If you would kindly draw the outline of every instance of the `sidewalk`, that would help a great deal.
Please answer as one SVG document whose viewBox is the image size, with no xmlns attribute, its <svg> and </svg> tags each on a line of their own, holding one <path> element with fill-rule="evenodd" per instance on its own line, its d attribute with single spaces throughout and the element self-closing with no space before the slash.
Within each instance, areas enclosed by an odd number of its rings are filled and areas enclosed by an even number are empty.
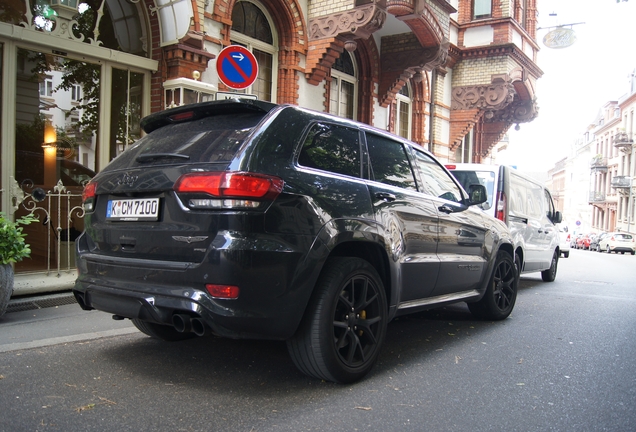
<svg viewBox="0 0 636 432">
<path fill-rule="evenodd" d="M 52 273 L 47 276 L 45 273 L 20 273 L 14 276 L 14 291 L 8 305 L 6 313 L 46 308 L 76 303 L 75 299 L 71 292 L 75 280 L 77 276 L 76 270 L 69 272 L 62 272 L 59 277 L 56 273 Z"/>
</svg>

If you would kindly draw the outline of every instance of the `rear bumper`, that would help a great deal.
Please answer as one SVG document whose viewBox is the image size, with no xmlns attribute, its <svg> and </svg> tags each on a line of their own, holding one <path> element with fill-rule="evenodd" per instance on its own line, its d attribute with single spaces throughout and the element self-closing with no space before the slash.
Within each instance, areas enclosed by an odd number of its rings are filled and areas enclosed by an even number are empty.
<svg viewBox="0 0 636 432">
<path fill-rule="evenodd" d="M 618 246 L 608 245 L 609 249 L 613 252 L 620 252 L 631 253 L 635 250 L 634 249 L 633 247 L 625 246 Z"/>
<path fill-rule="evenodd" d="M 173 315 L 185 314 L 193 318 L 199 318 L 214 332 L 224 337 L 239 338 L 284 340 L 293 335 L 301 319 L 315 281 L 313 270 L 318 266 L 309 267 L 301 263 L 302 254 L 298 251 L 288 250 L 278 252 L 270 250 L 264 251 L 245 250 L 217 251 L 202 263 L 165 262 L 95 255 L 82 248 L 81 238 L 78 244 L 77 264 L 80 273 L 72 290 L 80 306 L 86 310 L 95 309 L 123 317 L 173 326 Z M 213 298 L 205 289 L 205 283 L 234 285 L 239 287 L 239 297 L 233 300 Z"/>
</svg>

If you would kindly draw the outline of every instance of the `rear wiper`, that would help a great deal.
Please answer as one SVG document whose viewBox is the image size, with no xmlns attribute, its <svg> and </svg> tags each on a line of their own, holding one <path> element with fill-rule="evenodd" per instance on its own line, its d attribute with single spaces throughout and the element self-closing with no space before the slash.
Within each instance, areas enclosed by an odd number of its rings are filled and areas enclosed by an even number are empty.
<svg viewBox="0 0 636 432">
<path fill-rule="evenodd" d="M 151 153 L 147 154 L 143 154 L 136 157 L 136 161 L 139 163 L 143 163 L 153 161 L 159 159 L 175 158 L 182 159 L 190 159 L 190 157 L 186 155 L 174 153 Z"/>
</svg>

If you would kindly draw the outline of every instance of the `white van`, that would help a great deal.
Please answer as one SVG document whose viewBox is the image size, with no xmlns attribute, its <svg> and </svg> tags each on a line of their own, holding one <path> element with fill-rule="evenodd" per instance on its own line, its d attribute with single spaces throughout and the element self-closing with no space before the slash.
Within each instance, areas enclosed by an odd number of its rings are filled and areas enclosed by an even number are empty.
<svg viewBox="0 0 636 432">
<path fill-rule="evenodd" d="M 521 274 L 540 271 L 543 280 L 548 282 L 555 281 L 560 250 L 559 229 L 554 225 L 561 222 L 562 214 L 555 209 L 551 195 L 548 189 L 540 183 L 520 173 L 513 167 L 500 165 L 460 164 L 445 165 L 467 191 L 472 183 L 486 186 L 489 200 L 481 205 L 482 210 L 507 224 L 512 234 L 515 248 L 515 262 Z"/>
</svg>

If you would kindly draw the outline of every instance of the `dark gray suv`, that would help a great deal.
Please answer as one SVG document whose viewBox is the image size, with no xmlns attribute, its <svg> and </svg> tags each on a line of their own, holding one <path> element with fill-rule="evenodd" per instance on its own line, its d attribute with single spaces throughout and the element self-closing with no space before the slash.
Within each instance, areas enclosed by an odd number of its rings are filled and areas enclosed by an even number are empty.
<svg viewBox="0 0 636 432">
<path fill-rule="evenodd" d="M 142 333 L 171 342 L 212 333 L 231 338 L 285 340 L 294 363 L 301 371 L 316 378 L 343 383 L 359 380 L 374 366 L 385 337 L 387 323 L 396 316 L 455 302 L 467 302 L 473 314 L 483 319 L 504 319 L 511 313 L 518 291 L 510 235 L 505 225 L 472 206 L 486 201 L 485 189 L 477 184 L 467 194 L 430 153 L 404 139 L 356 122 L 296 107 L 237 99 L 184 106 L 151 115 L 141 122 L 147 135 L 113 161 L 90 182 L 84 190 L 85 232 L 76 242 L 79 275 L 73 291 L 82 308 L 109 312 L 117 319 L 129 318 Z"/>
</svg>

